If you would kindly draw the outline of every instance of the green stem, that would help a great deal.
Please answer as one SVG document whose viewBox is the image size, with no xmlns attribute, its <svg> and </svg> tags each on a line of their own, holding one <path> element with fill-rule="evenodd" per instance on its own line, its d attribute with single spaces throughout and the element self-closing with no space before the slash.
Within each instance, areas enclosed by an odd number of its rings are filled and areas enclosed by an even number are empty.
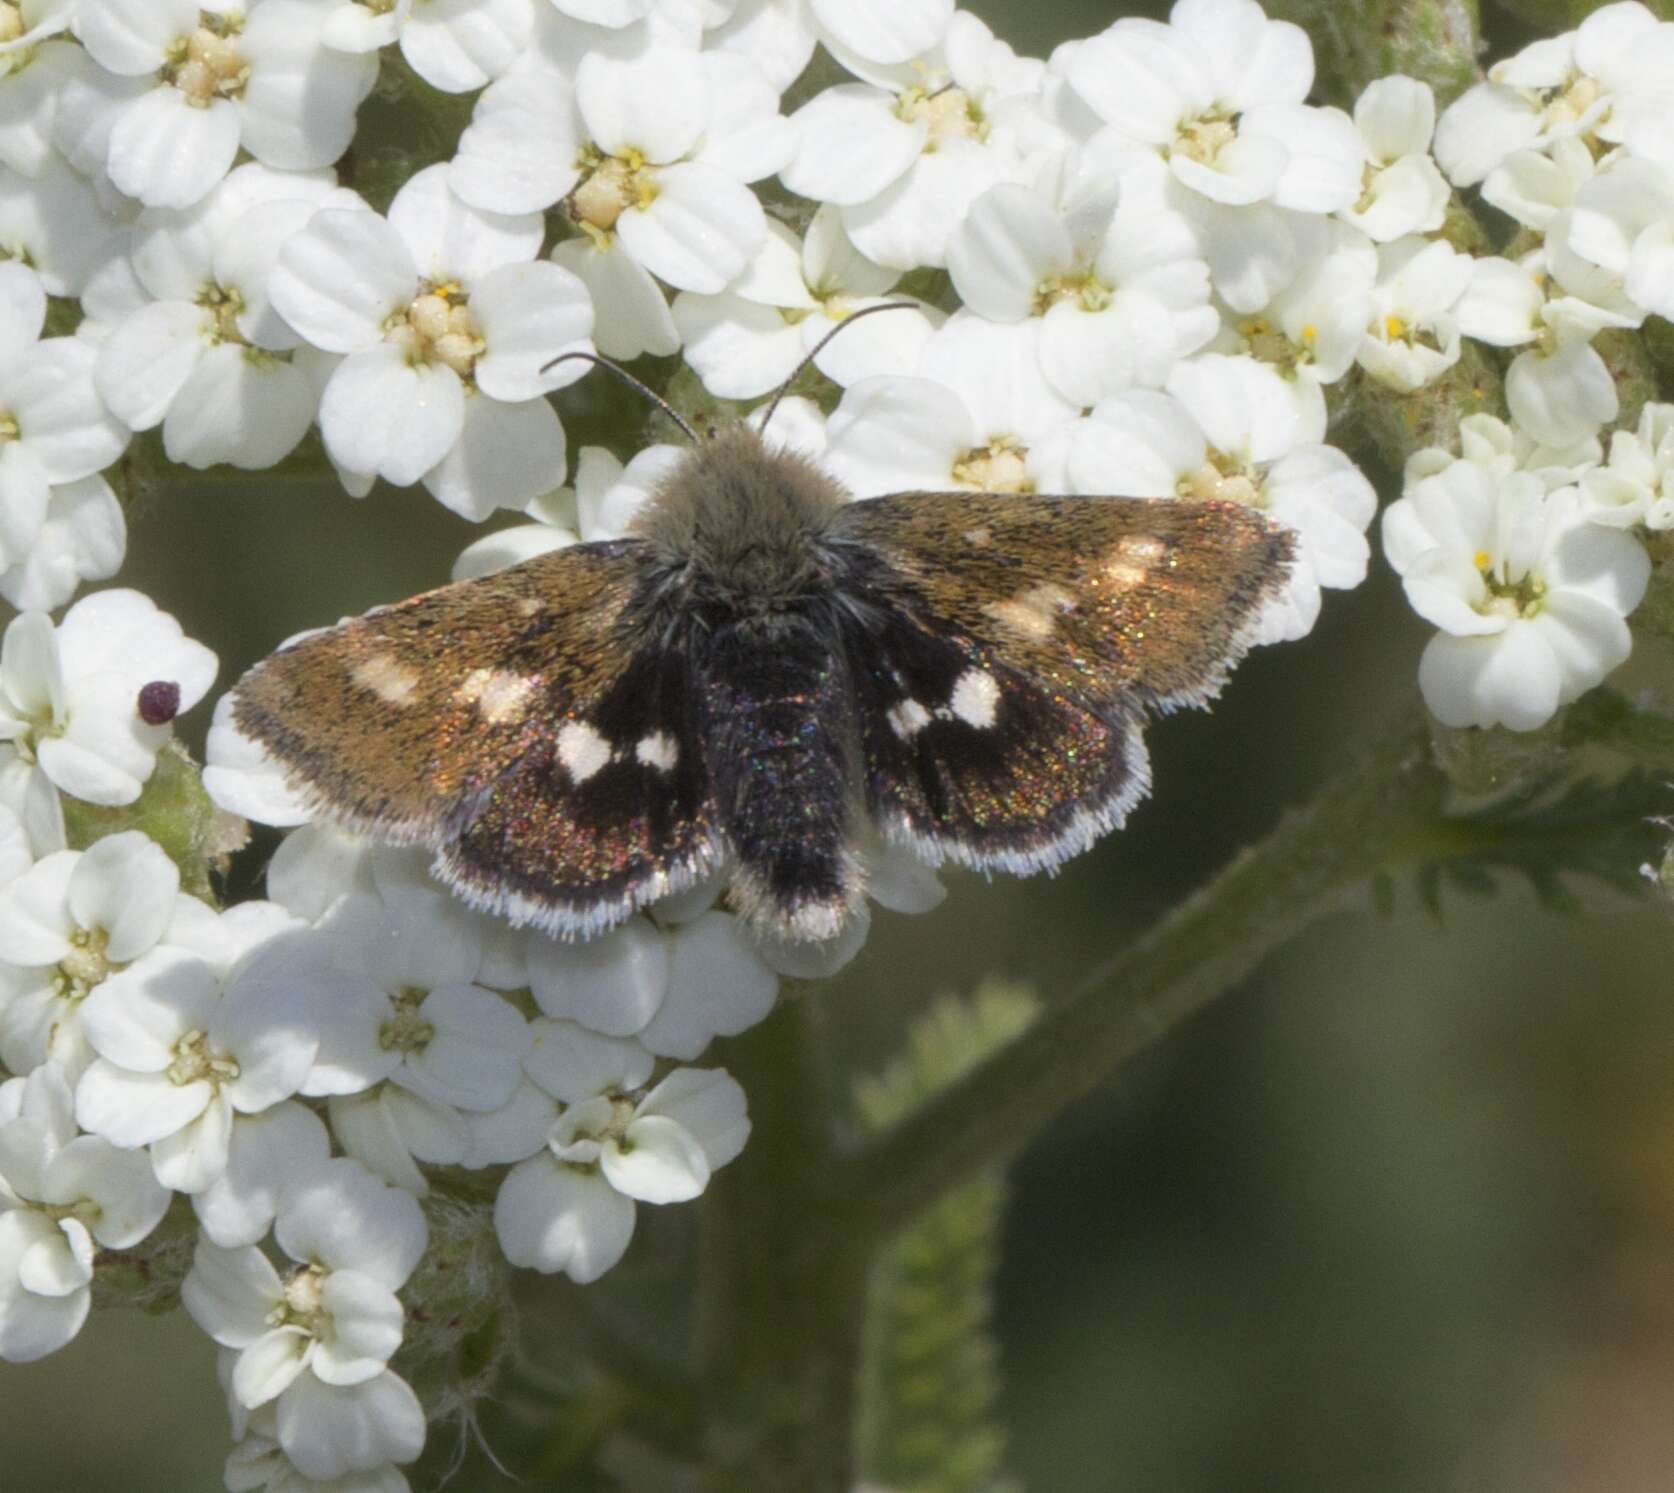
<svg viewBox="0 0 1674 1493">
<path fill-rule="evenodd" d="M 1417 713 L 1311 805 L 1287 816 L 1264 842 L 1241 853 L 1224 870 L 1015 1041 L 872 1145 L 843 1159 L 830 1179 L 846 1214 L 842 1231 L 852 1240 L 886 1238 L 947 1189 L 1016 1152 L 1066 1107 L 1250 973 L 1266 955 L 1344 900 L 1376 873 L 1400 859 L 1439 818 L 1447 784 L 1430 760 L 1428 724 Z"/>
<path fill-rule="evenodd" d="M 710 1449 L 703 1493 L 736 1493 L 740 1489 L 772 1489 L 776 1493 L 849 1493 L 853 1486 L 853 1430 L 869 1250 L 841 1234 L 829 1190 L 834 1152 L 816 997 L 805 992 L 784 1002 L 772 1018 L 725 1046 L 724 1060 L 751 1097 L 752 1137 L 742 1156 L 716 1176 L 703 1198 L 699 1353 Z"/>
</svg>

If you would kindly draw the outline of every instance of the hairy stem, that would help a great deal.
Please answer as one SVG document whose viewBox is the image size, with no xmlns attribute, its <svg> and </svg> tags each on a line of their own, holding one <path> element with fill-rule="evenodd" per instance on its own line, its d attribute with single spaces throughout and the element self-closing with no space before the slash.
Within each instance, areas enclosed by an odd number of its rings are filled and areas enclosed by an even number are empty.
<svg viewBox="0 0 1674 1493">
<path fill-rule="evenodd" d="M 820 1064 L 819 1004 L 808 992 L 783 1002 L 773 1017 L 725 1046 L 725 1062 L 750 1094 L 753 1138 L 739 1159 L 717 1175 L 703 1198 L 699 1358 L 709 1439 L 703 1493 L 736 1493 L 740 1489 L 772 1489 L 776 1493 L 849 1493 L 853 1486 L 853 1432 L 869 1250 L 837 1228 L 829 1187 L 833 1158 L 826 1076 Z"/>
<path fill-rule="evenodd" d="M 1219 874 L 1008 1046 L 870 1146 L 844 1158 L 831 1177 L 851 1243 L 887 1237 L 947 1189 L 1014 1153 L 1067 1106 L 1251 972 L 1266 955 L 1359 889 L 1375 872 L 1406 859 L 1402 847 L 1419 847 L 1440 816 L 1447 783 L 1431 762 L 1427 726 L 1418 712 L 1310 805 L 1288 815 L 1265 841 L 1241 853 Z"/>
</svg>

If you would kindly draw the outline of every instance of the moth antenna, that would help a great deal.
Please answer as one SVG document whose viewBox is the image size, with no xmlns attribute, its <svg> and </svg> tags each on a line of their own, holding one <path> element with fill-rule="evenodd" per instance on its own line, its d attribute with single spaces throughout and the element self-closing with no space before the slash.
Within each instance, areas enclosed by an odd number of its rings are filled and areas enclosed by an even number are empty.
<svg viewBox="0 0 1674 1493">
<path fill-rule="evenodd" d="M 584 359 L 607 370 L 655 405 L 679 427 L 691 443 L 698 444 L 698 438 L 692 428 L 667 401 L 620 365 L 596 353 L 578 350 L 563 354 L 542 367 L 540 371 L 544 373 L 564 362 L 574 359 Z"/>
<path fill-rule="evenodd" d="M 764 432 L 774 413 L 792 384 L 838 334 L 860 319 L 873 314 L 900 309 L 916 309 L 916 302 L 900 301 L 880 304 L 852 312 L 824 335 L 796 366 L 776 392 L 768 405 L 758 430 Z"/>
</svg>

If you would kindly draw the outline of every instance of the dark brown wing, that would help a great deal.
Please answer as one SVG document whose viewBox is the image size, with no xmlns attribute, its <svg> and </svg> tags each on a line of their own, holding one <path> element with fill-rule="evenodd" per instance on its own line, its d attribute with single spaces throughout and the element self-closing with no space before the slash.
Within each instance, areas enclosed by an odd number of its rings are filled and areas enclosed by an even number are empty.
<svg viewBox="0 0 1674 1493">
<path fill-rule="evenodd" d="M 643 542 L 627 540 L 568 547 L 497 573 L 434 590 L 309 637 L 253 667 L 235 689 L 234 721 L 279 760 L 293 783 L 323 815 L 378 840 L 433 846 L 438 874 L 474 904 L 562 934 L 591 933 L 708 871 L 718 856 L 704 765 L 694 741 L 681 638 L 648 637 L 633 625 L 633 602 L 642 571 Z"/>
<path fill-rule="evenodd" d="M 1051 867 L 1118 825 L 1149 782 L 1140 727 L 1147 712 L 1206 702 L 1244 651 L 1262 605 L 1281 588 L 1291 555 L 1291 538 L 1257 514 L 1233 504 L 949 493 L 904 494 L 854 503 L 836 519 L 832 533 L 864 604 L 853 610 L 845 646 L 862 716 L 868 806 L 883 833 L 931 858 L 1024 872 Z"/>
</svg>

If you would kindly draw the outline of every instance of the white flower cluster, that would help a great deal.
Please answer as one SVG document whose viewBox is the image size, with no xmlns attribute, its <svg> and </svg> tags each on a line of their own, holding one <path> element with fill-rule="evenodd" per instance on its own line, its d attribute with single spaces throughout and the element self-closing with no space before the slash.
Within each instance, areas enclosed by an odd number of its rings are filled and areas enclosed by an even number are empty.
<svg viewBox="0 0 1674 1493">
<path fill-rule="evenodd" d="M 1167 22 L 1126 18 L 1042 61 L 1019 57 L 950 0 L 42 0 L 0 0 L 0 595 L 22 610 L 0 642 L 0 1063 L 0 1358 L 38 1358 L 80 1329 L 101 1253 L 140 1245 L 180 1193 L 201 1231 L 185 1304 L 225 1353 L 237 1486 L 398 1490 L 425 1434 L 419 1401 L 389 1364 L 405 1338 L 401 1292 L 425 1253 L 431 1168 L 499 1169 L 493 1227 L 509 1261 L 589 1282 L 622 1256 L 640 1204 L 692 1199 L 746 1139 L 745 1095 L 725 1072 L 686 1065 L 772 1010 L 781 978 L 830 974 L 865 940 L 864 916 L 831 948 L 750 940 L 710 882 L 581 946 L 505 929 L 445 898 L 413 852 L 376 849 L 315 823 L 220 707 L 203 784 L 225 812 L 293 829 L 269 868 L 267 900 L 220 910 L 182 891 L 173 861 L 137 830 L 69 850 L 61 795 L 113 809 L 139 801 L 178 714 L 207 695 L 217 661 L 140 593 L 108 589 L 48 616 L 123 562 L 124 513 L 103 473 L 148 429 L 177 464 L 270 468 L 315 429 L 348 492 L 417 484 L 467 518 L 523 512 L 460 556 L 460 577 L 624 530 L 676 453 L 581 450 L 566 488 L 566 433 L 548 396 L 587 368 L 565 352 L 680 356 L 717 398 L 766 395 L 854 310 L 899 301 L 818 352 L 836 408 L 787 399 L 772 429 L 862 496 L 913 488 L 1223 498 L 1260 507 L 1297 534 L 1299 560 L 1262 640 L 1305 636 L 1328 590 L 1364 580 L 1376 500 L 1367 478 L 1326 438 L 1329 391 L 1349 376 L 1407 395 L 1437 383 L 1472 339 L 1516 351 L 1505 386 L 1512 420 L 1466 419 L 1457 450 L 1417 453 L 1381 537 L 1417 611 L 1438 627 L 1419 679 L 1443 722 L 1533 728 L 1623 660 L 1649 564 L 1640 531 L 1674 529 L 1674 406 L 1652 404 L 1602 446 L 1619 401 L 1596 337 L 1674 310 L 1674 28 L 1630 0 L 1501 64 L 1438 119 L 1429 86 L 1399 75 L 1374 81 L 1350 113 L 1308 105 L 1315 66 L 1306 34 L 1247 0 L 1178 0 Z M 416 170 L 377 212 L 339 166 L 388 47 L 431 88 L 477 95 L 451 157 Z M 1516 255 L 1472 257 L 1443 237 L 1452 180 L 1518 220 Z M 927 868 L 873 846 L 869 894 L 890 910 L 925 911 L 942 895 Z M 849 76 L 784 111 L 817 46 Z M 896 290 L 938 282 L 943 271 L 957 310 Z M 74 334 L 42 337 L 54 310 L 74 302 Z"/>
<path fill-rule="evenodd" d="M 1437 123 L 1434 155 L 1455 186 L 1471 188 L 1521 226 L 1514 256 L 1441 256 L 1426 275 L 1438 319 L 1433 337 L 1444 353 L 1462 335 L 1515 352 L 1504 381 L 1511 425 L 1480 417 L 1461 422 L 1459 459 L 1440 451 L 1419 451 L 1408 462 L 1404 496 L 1383 515 L 1383 544 L 1415 610 L 1438 628 L 1421 661 L 1420 682 L 1431 711 L 1445 724 L 1536 728 L 1627 658 L 1632 643 L 1625 619 L 1645 592 L 1651 564 L 1635 532 L 1673 526 L 1674 406 L 1647 404 L 1634 428 L 1612 433 L 1607 459 L 1598 435 L 1620 414 L 1617 383 L 1593 342 L 1601 333 L 1674 316 L 1674 27 L 1630 0 L 1598 9 L 1574 32 L 1538 42 L 1500 64 L 1449 108 Z"/>
</svg>

